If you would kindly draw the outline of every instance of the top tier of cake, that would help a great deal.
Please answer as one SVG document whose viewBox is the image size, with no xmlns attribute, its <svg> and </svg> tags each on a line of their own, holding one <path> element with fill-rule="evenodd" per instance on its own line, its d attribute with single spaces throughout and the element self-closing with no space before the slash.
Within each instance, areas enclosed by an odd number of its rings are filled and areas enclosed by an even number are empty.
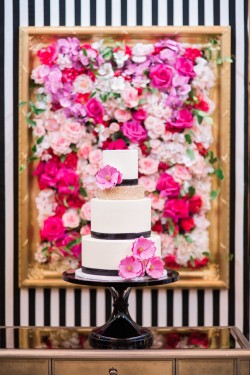
<svg viewBox="0 0 250 375">
<path fill-rule="evenodd" d="M 122 174 L 123 181 L 124 180 L 131 180 L 138 179 L 138 150 L 104 150 L 103 153 L 103 165 L 109 165 L 114 167 L 119 170 Z"/>
</svg>

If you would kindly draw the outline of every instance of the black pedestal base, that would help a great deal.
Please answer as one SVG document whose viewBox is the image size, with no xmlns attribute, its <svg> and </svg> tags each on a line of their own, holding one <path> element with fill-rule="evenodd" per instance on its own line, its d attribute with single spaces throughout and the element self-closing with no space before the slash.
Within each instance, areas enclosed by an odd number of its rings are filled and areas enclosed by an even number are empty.
<svg viewBox="0 0 250 375">
<path fill-rule="evenodd" d="M 133 321 L 128 311 L 128 299 L 131 289 L 132 288 L 119 286 L 120 287 L 113 287 L 109 288 L 113 298 L 113 306 L 114 308 L 111 316 L 107 322 L 103 326 L 93 329 L 89 338 L 90 345 L 95 348 L 104 349 L 139 349 L 150 348 L 153 342 L 153 338 L 151 333 L 148 329 L 143 328 Z"/>
</svg>

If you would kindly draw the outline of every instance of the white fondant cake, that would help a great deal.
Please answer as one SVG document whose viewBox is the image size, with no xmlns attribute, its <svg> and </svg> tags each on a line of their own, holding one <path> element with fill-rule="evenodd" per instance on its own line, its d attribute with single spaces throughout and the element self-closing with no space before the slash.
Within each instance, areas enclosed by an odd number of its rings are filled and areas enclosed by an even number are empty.
<svg viewBox="0 0 250 375">
<path fill-rule="evenodd" d="M 103 277 L 118 275 L 118 269 L 120 261 L 127 256 L 131 256 L 132 243 L 138 238 L 142 236 L 154 242 L 156 249 L 155 256 L 161 257 L 161 251 L 160 236 L 151 233 L 151 199 L 142 197 L 143 190 L 138 187 L 138 150 L 105 150 L 103 153 L 103 165 L 109 165 L 119 170 L 126 181 L 126 186 L 117 186 L 102 192 L 98 194 L 99 198 L 95 198 L 91 200 L 91 234 L 82 238 L 82 273 Z M 125 195 L 120 198 L 123 191 Z"/>
</svg>

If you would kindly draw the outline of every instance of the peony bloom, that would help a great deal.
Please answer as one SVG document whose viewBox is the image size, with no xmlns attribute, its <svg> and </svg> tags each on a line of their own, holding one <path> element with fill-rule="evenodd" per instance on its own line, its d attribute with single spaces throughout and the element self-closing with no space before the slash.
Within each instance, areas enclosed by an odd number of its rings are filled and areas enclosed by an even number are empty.
<svg viewBox="0 0 250 375">
<path fill-rule="evenodd" d="M 150 69 L 149 77 L 151 78 L 151 85 L 156 88 L 161 89 L 166 89 L 170 86 L 172 81 L 172 77 L 173 73 L 171 68 L 163 64 L 159 64 Z"/>
<path fill-rule="evenodd" d="M 132 251 L 133 255 L 136 259 L 140 259 L 142 261 L 147 260 L 153 257 L 156 251 L 156 247 L 154 242 L 142 236 L 139 238 L 138 238 L 133 242 L 132 247 Z"/>
<path fill-rule="evenodd" d="M 122 181 L 122 175 L 120 171 L 113 167 L 108 165 L 107 165 L 100 169 L 96 175 L 96 183 L 98 187 L 102 190 L 113 188 L 116 185 L 121 183 Z"/>
<path fill-rule="evenodd" d="M 177 197 L 180 193 L 181 188 L 180 184 L 175 181 L 173 177 L 169 174 L 164 172 L 164 173 L 161 174 L 158 180 L 156 188 L 160 191 L 160 196 L 163 197 L 172 197 L 170 198 Z"/>
<path fill-rule="evenodd" d="M 164 268 L 164 264 L 163 260 L 159 257 L 154 257 L 150 259 L 149 260 L 146 266 L 146 273 L 153 278 L 160 278 L 163 274 Z"/>
<path fill-rule="evenodd" d="M 187 201 L 183 199 L 179 199 L 173 198 L 175 199 L 170 199 L 166 201 L 164 209 L 164 216 L 170 218 L 172 218 L 174 222 L 178 222 L 178 220 L 184 218 L 188 218 L 189 216 L 189 205 Z"/>
<path fill-rule="evenodd" d="M 127 257 L 121 260 L 118 268 L 119 276 L 120 276 L 125 279 L 132 279 L 141 276 L 143 276 L 143 270 L 144 268 L 142 262 L 132 256 L 127 256 Z"/>
<path fill-rule="evenodd" d="M 42 240 L 54 241 L 60 239 L 63 235 L 65 230 L 62 219 L 61 218 L 56 216 L 53 216 L 46 219 L 45 218 L 43 229 L 41 230 L 41 234 Z"/>
<path fill-rule="evenodd" d="M 139 121 L 134 120 L 130 120 L 132 121 L 125 122 L 122 127 L 121 129 L 124 135 L 132 142 L 139 142 L 145 140 L 147 137 L 147 132 L 145 128 L 141 125 Z"/>
</svg>

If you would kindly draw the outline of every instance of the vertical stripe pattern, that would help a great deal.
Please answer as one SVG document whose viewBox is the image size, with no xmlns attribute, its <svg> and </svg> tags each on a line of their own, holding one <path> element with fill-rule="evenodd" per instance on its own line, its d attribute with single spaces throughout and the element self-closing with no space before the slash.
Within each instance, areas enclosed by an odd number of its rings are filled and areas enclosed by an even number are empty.
<svg viewBox="0 0 250 375">
<path fill-rule="evenodd" d="M 247 24 L 248 0 L 151 0 L 5 0 L 0 2 L 0 80 L 1 88 L 0 101 L 1 131 L 0 142 L 0 225 L 2 248 L 0 254 L 0 324 L 70 326 L 93 326 L 101 324 L 110 316 L 112 309 L 111 297 L 108 290 L 83 288 L 79 289 L 38 288 L 22 289 L 18 288 L 18 206 L 17 198 L 18 162 L 17 158 L 18 140 L 18 73 L 17 69 L 19 56 L 18 35 L 19 26 L 82 26 L 159 25 L 163 26 L 202 25 L 211 26 L 215 25 L 230 26 L 232 31 L 231 48 L 232 52 L 237 58 L 231 69 L 232 92 L 231 97 L 231 208 L 230 252 L 233 256 L 230 266 L 230 288 L 226 290 L 213 290 L 143 289 L 132 290 L 129 301 L 131 315 L 140 324 L 157 326 L 236 325 L 247 335 L 249 330 L 249 262 L 247 230 L 248 226 L 247 198 L 248 176 L 248 100 L 247 93 L 248 71 L 248 37 Z"/>
</svg>

